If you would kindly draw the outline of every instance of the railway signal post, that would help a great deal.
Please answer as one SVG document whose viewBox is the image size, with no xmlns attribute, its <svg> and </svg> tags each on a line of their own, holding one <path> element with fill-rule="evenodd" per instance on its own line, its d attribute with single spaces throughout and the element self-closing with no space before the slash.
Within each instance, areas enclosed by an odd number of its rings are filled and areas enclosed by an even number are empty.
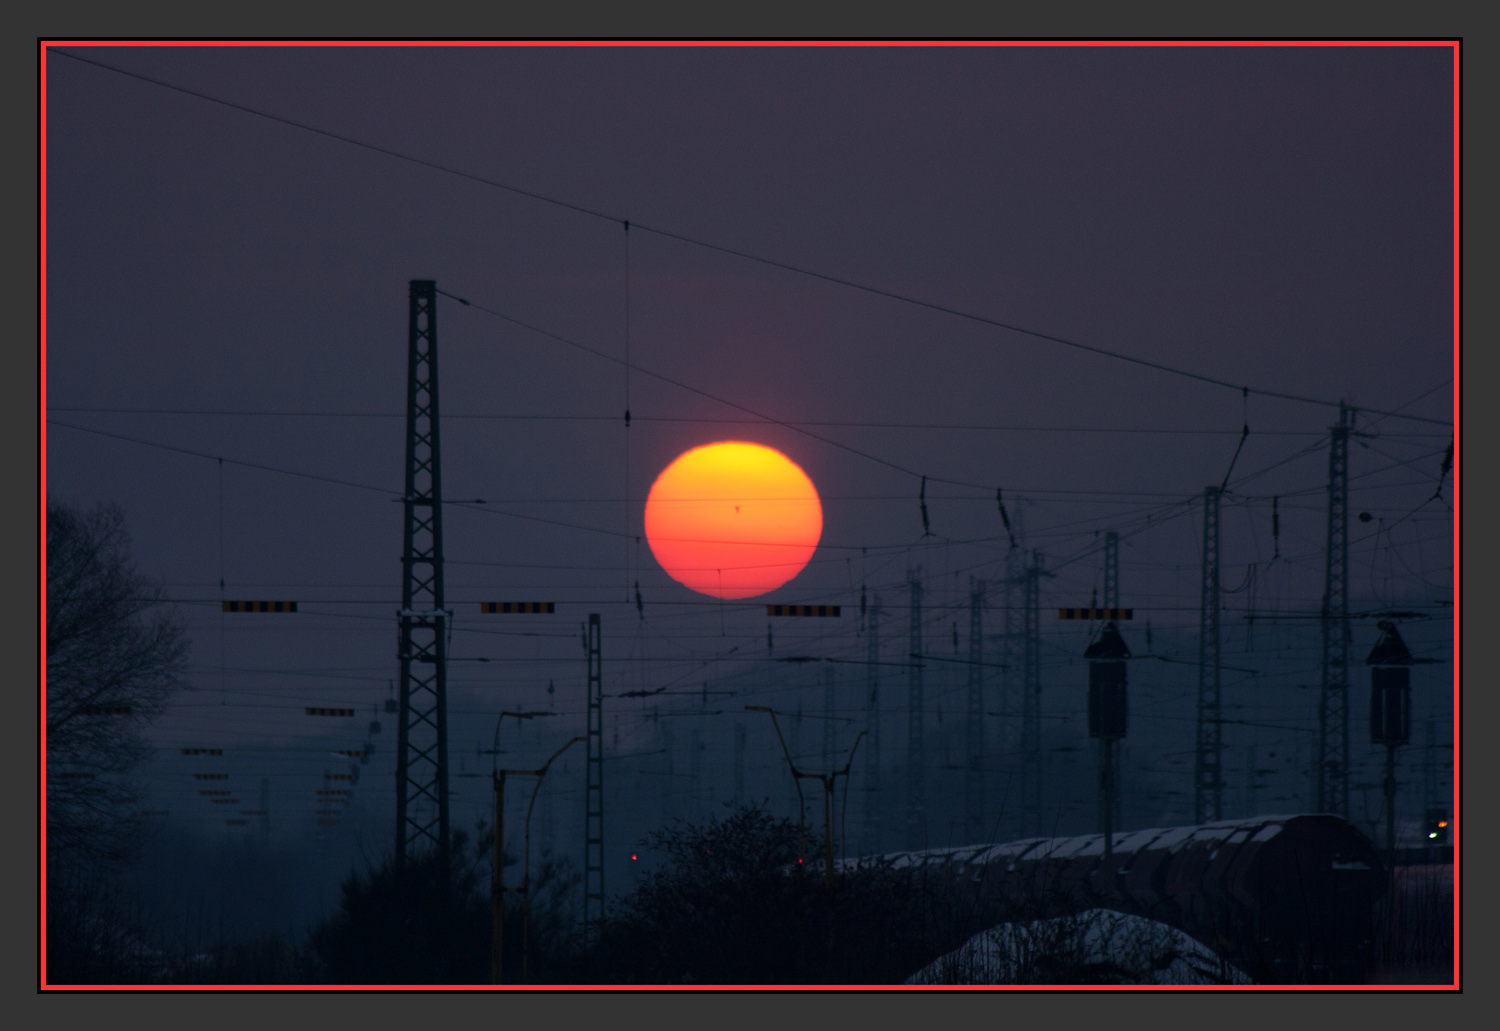
<svg viewBox="0 0 1500 1031">
<path fill-rule="evenodd" d="M 1099 739 L 1099 808 L 1100 828 L 1103 835 L 1103 888 L 1112 889 L 1115 874 L 1112 856 L 1114 814 L 1117 791 L 1113 744 L 1126 736 L 1128 715 L 1126 662 L 1131 654 L 1118 629 L 1116 620 L 1132 620 L 1133 610 L 1116 607 L 1100 608 L 1060 608 L 1059 619 L 1105 619 L 1104 623 L 1096 639 L 1086 647 L 1083 657 L 1089 662 L 1088 702 L 1087 707 L 1089 737 Z"/>
<path fill-rule="evenodd" d="M 1371 668 L 1370 738 L 1372 743 L 1385 745 L 1386 752 L 1386 767 L 1383 787 L 1386 806 L 1386 853 L 1394 864 L 1395 843 L 1396 749 L 1410 740 L 1410 667 L 1415 661 L 1393 622 L 1382 620 L 1377 625 L 1382 634 L 1365 660 Z"/>
</svg>

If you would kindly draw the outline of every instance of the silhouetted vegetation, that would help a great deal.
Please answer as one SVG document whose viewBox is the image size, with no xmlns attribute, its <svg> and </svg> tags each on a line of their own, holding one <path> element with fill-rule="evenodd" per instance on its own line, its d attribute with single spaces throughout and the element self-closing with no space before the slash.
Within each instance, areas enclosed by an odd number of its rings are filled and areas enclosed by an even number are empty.
<svg viewBox="0 0 1500 1031">
<path fill-rule="evenodd" d="M 844 984 L 900 982 L 944 947 L 952 947 L 978 927 L 908 873 L 878 862 L 839 871 L 833 893 L 826 891 L 820 841 L 810 834 L 799 864 L 797 824 L 748 805 L 700 825 L 681 822 L 653 834 L 647 845 L 667 858 L 666 866 L 645 876 L 635 891 L 612 906 L 595 945 L 577 954 L 566 972 L 579 983 Z"/>
<path fill-rule="evenodd" d="M 321 983 L 356 984 L 485 984 L 490 982 L 491 915 L 490 874 L 493 832 L 481 824 L 472 838 L 463 831 L 454 832 L 447 875 L 435 850 L 417 855 L 399 871 L 391 858 L 363 874 L 355 872 L 345 881 L 338 912 L 311 932 L 312 976 Z M 530 945 L 527 970 L 544 970 L 561 949 L 573 920 L 568 898 L 578 881 L 566 865 L 544 856 L 533 874 L 531 917 L 526 922 L 522 897 L 507 891 L 505 910 L 505 980 L 520 981 L 523 943 Z M 521 879 L 507 872 L 513 887 Z M 507 870 L 517 862 L 507 856 Z"/>
<path fill-rule="evenodd" d="M 49 979 L 56 983 L 98 982 L 113 970 L 135 970 L 140 962 L 138 916 L 121 897 L 116 872 L 138 843 L 141 826 L 131 773 L 148 752 L 141 733 L 181 686 L 187 647 L 181 626 L 160 611 L 161 591 L 134 568 L 122 512 L 111 505 L 83 511 L 49 500 L 47 511 L 46 704 L 46 926 Z"/>
</svg>

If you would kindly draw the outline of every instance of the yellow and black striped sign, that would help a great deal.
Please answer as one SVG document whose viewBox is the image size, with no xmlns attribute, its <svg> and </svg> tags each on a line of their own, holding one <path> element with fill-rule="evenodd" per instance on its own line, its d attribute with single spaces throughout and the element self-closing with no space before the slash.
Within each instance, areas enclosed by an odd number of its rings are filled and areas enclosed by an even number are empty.
<svg viewBox="0 0 1500 1031">
<path fill-rule="evenodd" d="M 297 613 L 299 604 L 295 601 L 233 601 L 227 600 L 222 602 L 222 612 Z"/>
<path fill-rule="evenodd" d="M 487 614 L 551 614 L 555 612 L 555 603 L 551 602 L 481 602 L 480 607 L 481 612 Z"/>
<path fill-rule="evenodd" d="M 836 618 L 840 617 L 841 607 L 837 605 L 767 605 L 767 615 L 774 617 L 790 616 L 803 617 L 829 617 Z"/>
<path fill-rule="evenodd" d="M 96 716 L 109 715 L 129 715 L 132 711 L 130 705 L 92 705 L 84 707 L 83 714 Z"/>
<path fill-rule="evenodd" d="M 232 818 L 225 819 L 226 825 L 235 826 L 244 826 L 248 825 L 248 821 L 244 819 Z"/>
<path fill-rule="evenodd" d="M 203 755 L 208 755 L 219 756 L 223 754 L 222 748 L 181 748 L 181 754 L 190 756 Z"/>
<path fill-rule="evenodd" d="M 324 774 L 324 779 L 331 781 L 358 781 L 358 774 Z"/>
<path fill-rule="evenodd" d="M 197 780 L 228 780 L 228 774 L 220 773 L 196 773 L 192 776 Z"/>
<path fill-rule="evenodd" d="M 355 710 L 350 708 L 306 707 L 305 708 L 305 714 L 309 716 L 350 717 L 355 716 Z"/>
<path fill-rule="evenodd" d="M 1081 607 L 1077 608 L 1058 608 L 1058 618 L 1068 620 L 1114 620 L 1127 621 L 1133 619 L 1133 609 L 1116 607 L 1105 608 L 1095 607 Z"/>
<path fill-rule="evenodd" d="M 199 791 L 199 794 L 203 796 L 228 796 L 232 794 L 232 791 L 228 789 L 204 789 Z"/>
</svg>

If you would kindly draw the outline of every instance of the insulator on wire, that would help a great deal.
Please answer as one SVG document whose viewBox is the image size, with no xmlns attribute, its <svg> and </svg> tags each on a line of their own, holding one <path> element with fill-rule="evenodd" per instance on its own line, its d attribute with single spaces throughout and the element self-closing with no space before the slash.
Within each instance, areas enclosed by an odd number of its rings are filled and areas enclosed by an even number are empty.
<svg viewBox="0 0 1500 1031">
<path fill-rule="evenodd" d="M 997 504 L 1003 524 L 1009 538 L 1010 548 L 1015 549 L 1017 545 L 1003 501 L 1002 496 L 1002 489 L 997 487 L 996 496 Z"/>
</svg>

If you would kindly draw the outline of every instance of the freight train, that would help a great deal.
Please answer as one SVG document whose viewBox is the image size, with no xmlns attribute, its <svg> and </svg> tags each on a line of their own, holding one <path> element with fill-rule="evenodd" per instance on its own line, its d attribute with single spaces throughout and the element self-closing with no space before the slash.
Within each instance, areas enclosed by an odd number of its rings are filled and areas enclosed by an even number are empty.
<svg viewBox="0 0 1500 1031">
<path fill-rule="evenodd" d="M 1112 872 L 1104 867 L 1103 835 L 1029 839 L 1003 844 L 896 853 L 882 858 L 896 869 L 908 869 L 970 912 L 997 923 L 1014 918 L 1059 916 L 1097 907 L 1141 915 L 1184 930 L 1260 983 L 1361 984 L 1372 957 L 1375 907 L 1387 879 L 1374 844 L 1351 824 L 1333 815 L 1262 816 L 1193 826 L 1118 832 L 1112 836 Z M 847 860 L 850 867 L 870 860 Z"/>
</svg>

